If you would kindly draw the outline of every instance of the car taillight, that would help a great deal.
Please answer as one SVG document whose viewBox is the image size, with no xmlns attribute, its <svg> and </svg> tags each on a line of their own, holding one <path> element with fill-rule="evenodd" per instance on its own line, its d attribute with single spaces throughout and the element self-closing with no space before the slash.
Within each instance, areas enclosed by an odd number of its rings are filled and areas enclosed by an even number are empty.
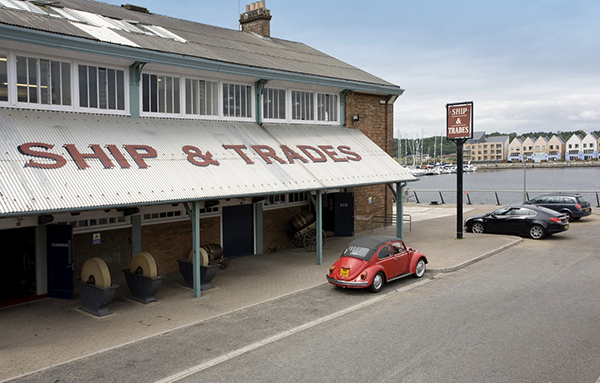
<svg viewBox="0 0 600 383">
<path fill-rule="evenodd" d="M 367 272 L 365 271 L 360 274 L 360 278 L 363 280 L 365 280 L 367 276 Z"/>
<path fill-rule="evenodd" d="M 335 266 L 332 266 L 329 270 L 329 274 L 332 274 L 334 272 L 335 268 Z"/>
<path fill-rule="evenodd" d="M 579 204 L 575 204 L 575 208 L 578 210 L 582 210 L 582 206 Z"/>
<path fill-rule="evenodd" d="M 554 222 L 561 222 L 561 219 L 559 218 L 551 217 L 550 220 Z"/>
</svg>

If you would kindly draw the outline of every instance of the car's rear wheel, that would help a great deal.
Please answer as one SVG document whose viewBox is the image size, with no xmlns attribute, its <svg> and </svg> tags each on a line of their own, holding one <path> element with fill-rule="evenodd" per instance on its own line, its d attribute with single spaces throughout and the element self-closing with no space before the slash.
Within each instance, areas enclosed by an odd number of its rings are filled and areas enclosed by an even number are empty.
<svg viewBox="0 0 600 383">
<path fill-rule="evenodd" d="M 473 223 L 471 231 L 474 233 L 479 234 L 484 233 L 484 227 L 483 223 L 479 222 L 474 222 L 476 223 Z"/>
<path fill-rule="evenodd" d="M 374 277 L 370 287 L 371 292 L 377 293 L 377 292 L 381 291 L 385 282 L 385 278 L 383 273 L 382 272 L 378 272 Z"/>
<path fill-rule="evenodd" d="M 530 227 L 529 233 L 531 238 L 534 239 L 540 239 L 544 237 L 545 235 L 545 233 L 543 227 L 539 225 L 534 225 Z"/>
<path fill-rule="evenodd" d="M 562 213 L 566 215 L 568 221 L 572 221 L 573 219 L 571 212 L 567 210 L 568 211 L 563 211 Z"/>
<path fill-rule="evenodd" d="M 415 274 L 412 275 L 416 278 L 420 278 L 424 275 L 426 268 L 426 263 L 424 258 L 420 258 L 416 266 Z"/>
</svg>

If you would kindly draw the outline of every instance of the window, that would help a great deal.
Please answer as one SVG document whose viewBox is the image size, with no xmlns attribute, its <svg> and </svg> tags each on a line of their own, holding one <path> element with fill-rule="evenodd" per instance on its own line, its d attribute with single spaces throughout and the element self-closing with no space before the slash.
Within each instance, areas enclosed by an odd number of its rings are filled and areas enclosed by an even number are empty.
<svg viewBox="0 0 600 383">
<path fill-rule="evenodd" d="M 338 99 L 337 95 L 331 94 L 317 94 L 317 121 L 338 121 L 337 105 Z"/>
<path fill-rule="evenodd" d="M 50 105 L 71 105 L 71 67 L 69 63 L 52 60 L 27 57 L 21 56 L 17 56 L 17 98 L 18 102 L 43 104 Z"/>
<path fill-rule="evenodd" d="M 223 116 L 228 117 L 235 117 L 252 118 L 252 87 L 238 84 L 231 84 L 223 83 Z"/>
<path fill-rule="evenodd" d="M 142 79 L 142 99 L 144 112 L 157 113 L 180 114 L 180 82 L 179 78 L 170 76 L 149 74 L 143 74 Z"/>
<path fill-rule="evenodd" d="M 94 108 L 112 110 L 125 110 L 125 98 L 124 71 L 114 69 L 83 65 L 79 65 L 79 87 L 80 107 L 87 108 Z"/>
<path fill-rule="evenodd" d="M 282 89 L 265 88 L 263 94 L 263 117 L 267 119 L 286 119 L 286 91 Z"/>
<path fill-rule="evenodd" d="M 292 120 L 314 120 L 314 93 L 310 92 L 292 91 Z"/>
<path fill-rule="evenodd" d="M 185 79 L 186 109 L 186 114 L 206 116 L 214 116 L 218 115 L 218 82 L 192 79 Z"/>
<path fill-rule="evenodd" d="M 8 101 L 8 82 L 7 61 L 7 56 L 3 54 L 0 54 L 0 101 Z"/>
</svg>

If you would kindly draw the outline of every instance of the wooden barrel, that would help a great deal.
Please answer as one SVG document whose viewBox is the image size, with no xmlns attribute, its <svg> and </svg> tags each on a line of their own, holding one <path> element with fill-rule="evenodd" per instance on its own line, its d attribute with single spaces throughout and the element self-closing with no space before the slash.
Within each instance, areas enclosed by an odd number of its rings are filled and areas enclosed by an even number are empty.
<svg viewBox="0 0 600 383">
<path fill-rule="evenodd" d="M 310 211 L 304 211 L 294 216 L 290 222 L 293 227 L 296 231 L 298 231 L 313 222 L 314 222 L 315 218 L 312 212 Z"/>
<path fill-rule="evenodd" d="M 207 253 L 210 261 L 214 261 L 221 258 L 223 255 L 223 251 L 222 247 L 218 244 L 206 244 L 201 246 Z"/>
</svg>

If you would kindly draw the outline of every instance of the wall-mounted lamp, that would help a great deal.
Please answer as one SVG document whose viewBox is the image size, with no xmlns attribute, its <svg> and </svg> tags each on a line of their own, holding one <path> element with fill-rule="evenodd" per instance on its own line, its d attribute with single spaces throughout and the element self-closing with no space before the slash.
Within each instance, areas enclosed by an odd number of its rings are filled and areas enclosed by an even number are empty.
<svg viewBox="0 0 600 383">
<path fill-rule="evenodd" d="M 359 114 L 355 114 L 352 116 L 352 120 L 356 122 L 357 121 L 359 121 Z"/>
</svg>

